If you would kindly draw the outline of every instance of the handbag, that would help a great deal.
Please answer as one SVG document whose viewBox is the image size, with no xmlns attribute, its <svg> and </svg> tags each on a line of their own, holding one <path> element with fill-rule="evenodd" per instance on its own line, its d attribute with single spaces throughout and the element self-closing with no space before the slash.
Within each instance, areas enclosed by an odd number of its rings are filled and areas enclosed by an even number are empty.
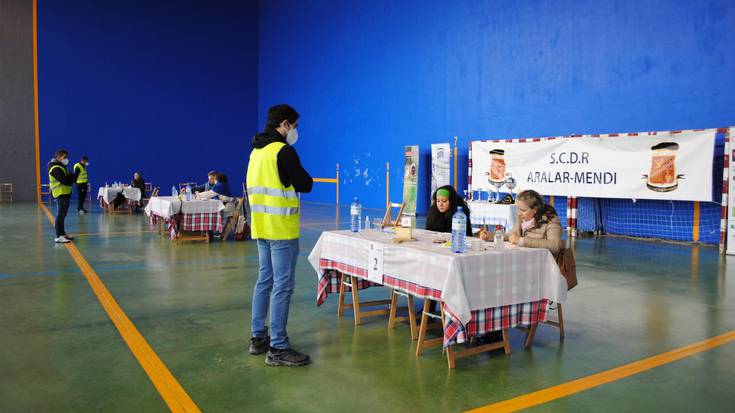
<svg viewBox="0 0 735 413">
<path fill-rule="evenodd" d="M 564 248 L 556 254 L 555 259 L 562 275 L 566 279 L 568 290 L 570 290 L 575 287 L 578 283 L 576 271 L 576 260 L 574 250 L 570 248 Z"/>
</svg>

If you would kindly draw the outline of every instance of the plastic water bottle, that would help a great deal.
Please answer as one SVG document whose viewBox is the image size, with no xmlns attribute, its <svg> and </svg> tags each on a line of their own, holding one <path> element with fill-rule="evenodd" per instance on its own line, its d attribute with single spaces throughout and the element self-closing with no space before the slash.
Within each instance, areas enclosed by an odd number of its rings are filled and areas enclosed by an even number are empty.
<svg viewBox="0 0 735 413">
<path fill-rule="evenodd" d="M 501 225 L 496 225 L 496 228 L 494 236 L 494 241 L 496 251 L 500 251 L 504 250 L 504 233 Z"/>
<path fill-rule="evenodd" d="M 460 208 L 452 217 L 452 226 L 451 247 L 453 252 L 458 253 L 464 253 L 466 250 L 466 217 L 464 213 Z"/>
<path fill-rule="evenodd" d="M 177 196 L 178 198 L 178 192 L 176 188 L 176 186 L 172 186 L 172 197 L 176 198 Z"/>
<path fill-rule="evenodd" d="M 192 199 L 192 190 L 191 185 L 187 185 L 186 188 L 186 196 L 185 194 L 186 201 L 191 201 Z"/>
<path fill-rule="evenodd" d="M 361 205 L 357 197 L 355 197 L 351 206 L 351 232 L 359 232 L 361 228 Z"/>
<path fill-rule="evenodd" d="M 365 224 L 365 230 L 369 230 L 370 228 L 370 220 L 369 216 L 366 215 Z"/>
</svg>

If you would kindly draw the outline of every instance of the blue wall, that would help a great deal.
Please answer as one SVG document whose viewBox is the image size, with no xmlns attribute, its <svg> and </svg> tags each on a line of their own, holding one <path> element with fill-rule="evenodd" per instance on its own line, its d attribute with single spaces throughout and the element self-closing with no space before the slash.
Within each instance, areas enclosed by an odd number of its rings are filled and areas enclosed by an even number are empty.
<svg viewBox="0 0 735 413">
<path fill-rule="evenodd" d="M 41 158 L 44 164 L 58 147 L 68 148 L 74 162 L 84 153 L 91 158 L 90 173 L 93 184 L 99 185 L 116 180 L 129 181 L 136 170 L 168 194 L 173 184 L 184 181 L 205 181 L 208 169 L 220 169 L 227 173 L 236 193 L 244 177 L 250 139 L 257 126 L 257 1 L 152 1 L 39 0 L 38 11 Z"/>
<path fill-rule="evenodd" d="M 404 144 L 420 144 L 424 154 L 421 199 L 426 199 L 428 150 L 432 142 L 446 142 L 458 134 L 461 148 L 460 187 L 466 187 L 466 154 L 469 140 L 576 134 L 720 127 L 735 124 L 733 101 L 735 94 L 735 1 L 559 1 L 412 1 L 376 0 L 370 2 L 271 0 L 259 4 L 259 118 L 261 127 L 268 105 L 288 101 L 302 113 L 298 150 L 307 169 L 317 176 L 332 176 L 335 161 L 346 166 L 342 200 L 358 194 L 367 206 L 383 207 L 385 190 L 384 163 L 390 161 L 394 171 L 391 178 L 392 199 L 400 199 L 402 150 Z M 334 198 L 331 187 L 317 183 L 318 189 L 307 199 L 328 202 Z"/>
</svg>

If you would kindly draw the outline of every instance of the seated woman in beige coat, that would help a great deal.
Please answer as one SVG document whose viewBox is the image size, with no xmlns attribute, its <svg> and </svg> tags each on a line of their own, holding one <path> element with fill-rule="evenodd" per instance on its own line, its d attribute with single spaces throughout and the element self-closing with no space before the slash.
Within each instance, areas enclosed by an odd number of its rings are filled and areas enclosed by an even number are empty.
<svg viewBox="0 0 735 413">
<path fill-rule="evenodd" d="M 554 207 L 546 203 L 540 194 L 532 190 L 526 190 L 518 194 L 516 201 L 519 214 L 519 221 L 507 234 L 508 241 L 519 246 L 534 248 L 547 248 L 552 254 L 556 254 L 562 249 L 563 245 L 561 237 L 562 229 L 560 221 Z M 491 239 L 492 235 L 486 231 L 479 234 L 482 239 L 487 240 Z"/>
</svg>

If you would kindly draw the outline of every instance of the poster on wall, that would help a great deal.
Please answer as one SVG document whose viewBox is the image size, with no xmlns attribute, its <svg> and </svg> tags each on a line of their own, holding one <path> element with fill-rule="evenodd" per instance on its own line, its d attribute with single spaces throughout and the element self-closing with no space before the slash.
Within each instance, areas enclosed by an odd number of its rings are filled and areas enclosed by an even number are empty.
<svg viewBox="0 0 735 413">
<path fill-rule="evenodd" d="M 416 145 L 405 147 L 404 175 L 403 184 L 403 202 L 405 203 L 404 214 L 415 216 L 416 210 L 418 179 L 419 155 L 419 147 Z"/>
<path fill-rule="evenodd" d="M 545 195 L 555 195 L 585 197 L 703 201 L 712 202 L 712 167 L 716 129 L 697 131 L 655 132 L 631 134 L 525 139 L 506 141 L 473 141 L 471 145 L 472 155 L 471 190 L 491 190 L 502 185 L 509 176 L 515 178 L 519 190 L 533 189 Z"/>
<path fill-rule="evenodd" d="M 437 188 L 450 184 L 450 168 L 451 148 L 449 143 L 443 143 L 439 144 L 431 144 L 432 154 L 431 183 L 431 190 L 429 194 L 429 203 L 431 203 L 431 197 Z"/>
</svg>

